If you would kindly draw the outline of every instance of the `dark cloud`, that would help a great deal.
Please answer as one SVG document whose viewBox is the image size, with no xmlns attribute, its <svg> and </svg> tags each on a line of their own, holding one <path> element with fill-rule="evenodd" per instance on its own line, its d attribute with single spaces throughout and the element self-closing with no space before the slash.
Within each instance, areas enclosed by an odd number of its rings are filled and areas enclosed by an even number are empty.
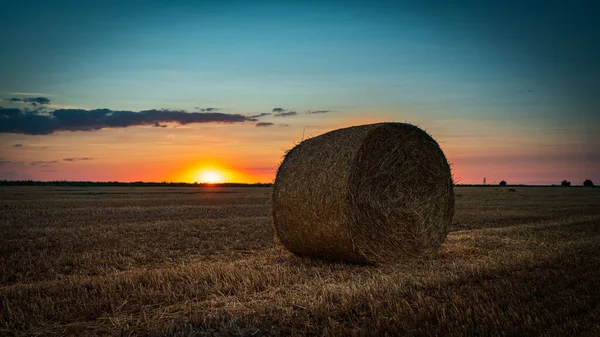
<svg viewBox="0 0 600 337">
<path fill-rule="evenodd" d="M 178 123 L 183 125 L 194 123 L 228 123 L 257 122 L 256 118 L 244 116 L 239 114 L 229 114 L 217 112 L 193 112 L 166 110 L 147 110 L 138 112 L 128 111 L 117 111 L 106 109 L 87 110 L 79 109 L 59 109 L 51 111 L 45 111 L 41 109 L 30 111 L 26 109 L 6 108 L 0 108 L 0 133 L 16 133 L 36 135 L 43 135 L 50 134 L 60 131 L 91 131 L 109 127 L 115 128 L 142 125 L 154 125 L 162 123 Z"/>
<path fill-rule="evenodd" d="M 278 107 L 277 108 L 273 108 L 272 111 L 274 113 L 281 113 L 286 111 L 285 109 Z"/>
<path fill-rule="evenodd" d="M 165 128 L 168 126 L 165 124 L 161 124 L 158 122 L 156 122 L 153 126 L 156 127 Z"/>
<path fill-rule="evenodd" d="M 298 115 L 296 111 L 285 111 L 287 112 L 283 112 L 275 114 L 273 115 L 276 117 L 286 117 Z"/>
<path fill-rule="evenodd" d="M 58 160 L 55 160 L 51 161 L 31 161 L 29 164 L 32 166 L 36 166 L 40 165 L 44 166 L 48 166 L 48 164 L 54 164 L 58 162 Z"/>
<path fill-rule="evenodd" d="M 49 99 L 45 97 L 34 97 L 32 98 L 25 98 L 21 101 L 25 102 L 41 104 L 50 104 L 50 99 Z"/>
<path fill-rule="evenodd" d="M 305 113 L 310 114 L 320 114 L 332 112 L 328 110 L 309 110 Z"/>
<path fill-rule="evenodd" d="M 259 114 L 248 116 L 248 118 L 259 118 L 265 116 L 271 115 L 271 113 L 261 113 Z"/>
<path fill-rule="evenodd" d="M 87 157 L 74 157 L 70 158 L 64 158 L 61 160 L 66 161 L 72 162 L 75 161 L 86 161 L 93 160 L 93 158 Z"/>
<path fill-rule="evenodd" d="M 29 103 L 35 106 L 39 104 L 43 105 L 50 104 L 50 99 L 49 99 L 45 97 L 31 97 L 29 98 L 15 98 L 3 99 L 2 102 L 16 102 Z"/>
<path fill-rule="evenodd" d="M 23 144 L 17 143 L 19 144 L 14 144 L 13 147 L 23 147 Z"/>
<path fill-rule="evenodd" d="M 22 109 L 14 108 L 6 108 L 0 107 L 0 118 L 11 118 L 19 116 L 23 111 L 20 110 Z"/>
<path fill-rule="evenodd" d="M 258 127 L 265 127 L 274 125 L 274 123 L 268 122 L 260 122 L 255 125 Z"/>
</svg>

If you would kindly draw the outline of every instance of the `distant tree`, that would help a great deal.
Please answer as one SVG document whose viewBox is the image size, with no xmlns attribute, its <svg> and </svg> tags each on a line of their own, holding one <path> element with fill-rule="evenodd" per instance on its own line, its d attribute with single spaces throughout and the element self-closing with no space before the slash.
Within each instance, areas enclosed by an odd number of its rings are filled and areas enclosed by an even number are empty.
<svg viewBox="0 0 600 337">
<path fill-rule="evenodd" d="M 561 186 L 566 187 L 567 187 L 571 186 L 571 182 L 566 180 L 564 180 L 561 182 Z"/>
<path fill-rule="evenodd" d="M 502 180 L 499 184 L 499 186 L 507 186 L 507 182 L 503 180 L 503 182 Z"/>
<path fill-rule="evenodd" d="M 590 187 L 594 186 L 594 184 L 590 179 L 586 179 L 583 184 L 583 186 Z"/>
</svg>

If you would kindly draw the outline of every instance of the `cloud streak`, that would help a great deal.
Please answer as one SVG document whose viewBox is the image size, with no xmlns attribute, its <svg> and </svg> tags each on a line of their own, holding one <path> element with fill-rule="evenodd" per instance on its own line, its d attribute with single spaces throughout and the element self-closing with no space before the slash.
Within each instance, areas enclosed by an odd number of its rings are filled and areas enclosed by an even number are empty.
<svg viewBox="0 0 600 337">
<path fill-rule="evenodd" d="M 52 161 L 31 161 L 30 164 L 32 166 L 39 166 L 37 165 L 48 166 L 49 164 L 53 164 L 58 163 L 58 160 L 54 160 Z"/>
<path fill-rule="evenodd" d="M 147 110 L 138 112 L 130 111 L 118 111 L 107 109 L 86 110 L 80 109 L 60 109 L 48 111 L 42 109 L 32 110 L 0 107 L 0 133 L 14 133 L 34 135 L 47 135 L 62 131 L 92 131 L 104 128 L 122 128 L 145 125 L 161 126 L 165 123 L 177 123 L 182 125 L 196 123 L 232 123 L 257 122 L 257 118 L 236 114 L 229 114 L 218 112 L 192 112 L 168 110 Z"/>
<path fill-rule="evenodd" d="M 31 104 L 35 106 L 40 105 L 46 105 L 50 104 L 50 99 L 49 99 L 45 97 L 35 97 L 17 98 L 13 97 L 13 98 L 4 99 L 0 100 L 3 102 L 12 103 L 22 103 Z"/>
<path fill-rule="evenodd" d="M 7 165 L 21 165 L 25 162 L 15 162 L 7 160 L 5 160 L 2 158 L 0 158 L 0 166 Z"/>
<path fill-rule="evenodd" d="M 285 109 L 279 108 L 275 108 L 274 107 L 273 112 L 278 112 L 273 115 L 273 116 L 278 117 L 286 117 L 298 115 L 296 111 L 286 111 Z"/>
<path fill-rule="evenodd" d="M 4 92 L 4 93 L 12 95 L 27 96 L 56 96 L 52 94 L 51 94 L 35 92 Z"/>
<path fill-rule="evenodd" d="M 288 112 L 284 112 L 273 115 L 276 117 L 286 117 L 298 115 L 296 111 L 286 111 Z"/>
<path fill-rule="evenodd" d="M 259 114 L 248 116 L 250 118 L 258 118 L 266 116 L 271 115 L 271 113 L 259 113 Z"/>
<path fill-rule="evenodd" d="M 260 122 L 255 125 L 255 126 L 260 127 L 266 127 L 274 125 L 274 123 L 268 122 Z"/>
<path fill-rule="evenodd" d="M 273 116 L 276 117 L 287 117 L 294 116 L 298 115 L 297 111 L 289 111 L 285 109 L 280 107 L 277 107 L 272 109 Z M 330 112 L 332 111 L 326 110 L 309 110 L 305 112 L 307 113 L 305 114 L 321 114 Z M 256 116 L 259 117 L 261 116 Z"/>
<path fill-rule="evenodd" d="M 196 107 L 194 108 L 202 112 L 217 112 L 222 110 L 219 108 L 212 107 L 204 108 Z"/>
<path fill-rule="evenodd" d="M 71 158 L 64 158 L 61 160 L 70 162 L 79 161 L 86 161 L 93 160 L 93 158 L 87 157 L 75 157 Z"/>
</svg>

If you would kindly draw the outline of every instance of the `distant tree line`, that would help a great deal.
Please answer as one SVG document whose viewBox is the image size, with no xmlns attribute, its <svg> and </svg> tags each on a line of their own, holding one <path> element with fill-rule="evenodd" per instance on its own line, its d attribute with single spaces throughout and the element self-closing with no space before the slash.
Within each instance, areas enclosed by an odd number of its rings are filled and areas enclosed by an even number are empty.
<svg viewBox="0 0 600 337">
<path fill-rule="evenodd" d="M 272 183 L 253 183 L 249 184 L 243 183 L 217 183 L 213 184 L 203 183 L 166 182 L 144 182 L 140 181 L 136 182 L 125 182 L 111 181 L 103 182 L 81 181 L 68 181 L 64 180 L 56 181 L 44 181 L 22 180 L 0 180 L 0 186 L 67 186 L 82 187 L 105 186 L 123 186 L 156 187 L 166 186 L 173 187 L 194 187 L 203 186 L 210 187 L 214 186 L 221 187 L 271 187 Z"/>
<path fill-rule="evenodd" d="M 550 185 L 535 185 L 513 184 L 509 185 L 512 186 L 524 186 L 522 187 L 531 186 L 556 186 L 569 187 L 571 186 L 571 182 L 567 180 L 563 180 L 559 185 L 554 184 Z M 464 186 L 481 187 L 486 186 L 488 187 L 493 186 L 497 186 L 495 185 L 471 184 L 455 184 L 455 186 Z M 583 183 L 584 188 L 585 187 L 593 187 L 595 186 L 593 182 L 589 179 L 586 179 Z M 503 180 L 499 182 L 498 186 L 504 187 L 509 186 L 507 182 Z"/>
<path fill-rule="evenodd" d="M 587 179 L 583 182 L 583 186 L 586 187 L 591 187 L 595 186 L 593 182 L 589 179 Z M 571 182 L 567 180 L 563 180 L 561 183 L 561 186 L 566 187 L 567 187 L 571 186 Z"/>
</svg>

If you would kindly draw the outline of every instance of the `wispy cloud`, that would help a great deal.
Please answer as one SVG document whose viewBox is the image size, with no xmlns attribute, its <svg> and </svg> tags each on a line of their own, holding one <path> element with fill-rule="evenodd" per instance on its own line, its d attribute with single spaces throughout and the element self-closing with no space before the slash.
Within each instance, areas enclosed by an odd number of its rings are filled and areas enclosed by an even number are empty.
<svg viewBox="0 0 600 337">
<path fill-rule="evenodd" d="M 23 144 L 17 143 L 18 144 L 14 144 L 13 147 L 23 147 Z"/>
<path fill-rule="evenodd" d="M 250 118 L 258 118 L 266 116 L 271 115 L 271 113 L 260 113 L 258 114 L 254 114 L 256 115 L 247 116 Z"/>
<path fill-rule="evenodd" d="M 4 92 L 4 93 L 12 95 L 27 96 L 53 96 L 55 95 L 45 93 L 25 92 Z"/>
<path fill-rule="evenodd" d="M 47 165 L 58 163 L 59 160 L 54 160 L 52 161 L 31 161 L 29 164 L 32 166 L 39 166 L 37 165 L 45 166 L 49 166 Z"/>
<path fill-rule="evenodd" d="M 49 99 L 45 97 L 34 97 L 18 98 L 14 97 L 12 98 L 2 99 L 1 102 L 12 103 L 20 103 L 31 104 L 35 106 L 39 105 L 38 104 L 42 105 L 46 105 L 50 104 L 50 99 Z"/>
<path fill-rule="evenodd" d="M 297 112 L 295 111 L 284 111 L 286 112 L 281 112 L 273 115 L 276 117 L 288 117 L 297 115 Z"/>
<path fill-rule="evenodd" d="M 202 112 L 217 112 L 222 110 L 219 108 L 212 107 L 204 108 L 196 107 L 194 108 Z"/>
<path fill-rule="evenodd" d="M 257 119 L 238 114 L 229 114 L 218 112 L 192 112 L 168 110 L 147 110 L 138 112 L 130 111 L 118 111 L 107 109 L 86 110 L 82 109 L 60 109 L 49 111 L 42 109 L 32 110 L 0 107 L 0 118 L 2 122 L 0 126 L 0 133 L 15 133 L 37 135 L 46 135 L 61 131 L 91 131 L 106 128 L 122 128 L 141 125 L 161 125 L 161 123 L 177 123 L 182 125 L 194 123 L 230 123 L 257 122 Z"/>
<path fill-rule="evenodd" d="M 255 125 L 258 127 L 266 127 L 274 125 L 274 123 L 268 122 L 260 122 Z"/>
<path fill-rule="evenodd" d="M 273 116 L 278 117 L 283 117 L 294 116 L 298 114 L 297 111 L 289 111 L 283 108 L 279 107 L 272 109 Z M 323 114 L 331 112 L 333 112 L 329 110 L 308 110 L 304 112 L 307 114 Z"/>
<path fill-rule="evenodd" d="M 62 160 L 56 159 L 58 160 L 44 161 L 40 160 L 36 161 L 31 161 L 30 160 L 29 165 L 34 166 L 50 167 L 52 164 L 56 164 L 60 162 Z M 71 157 L 67 158 L 63 158 L 62 161 L 66 162 L 87 161 L 92 160 L 95 158 L 87 157 Z M 18 164 L 22 164 L 23 162 L 16 163 L 14 162 L 9 162 L 7 163 Z"/>
<path fill-rule="evenodd" d="M 289 111 L 285 109 L 280 107 L 277 107 L 272 109 L 273 116 L 278 117 L 286 117 L 298 115 L 296 111 Z"/>
<path fill-rule="evenodd" d="M 296 111 L 286 111 L 288 112 L 284 112 L 276 114 L 273 116 L 280 117 L 286 117 L 298 115 Z"/>
<path fill-rule="evenodd" d="M 3 165 L 21 165 L 25 162 L 15 162 L 7 160 L 5 160 L 2 158 L 0 158 L 0 166 Z"/>
</svg>

